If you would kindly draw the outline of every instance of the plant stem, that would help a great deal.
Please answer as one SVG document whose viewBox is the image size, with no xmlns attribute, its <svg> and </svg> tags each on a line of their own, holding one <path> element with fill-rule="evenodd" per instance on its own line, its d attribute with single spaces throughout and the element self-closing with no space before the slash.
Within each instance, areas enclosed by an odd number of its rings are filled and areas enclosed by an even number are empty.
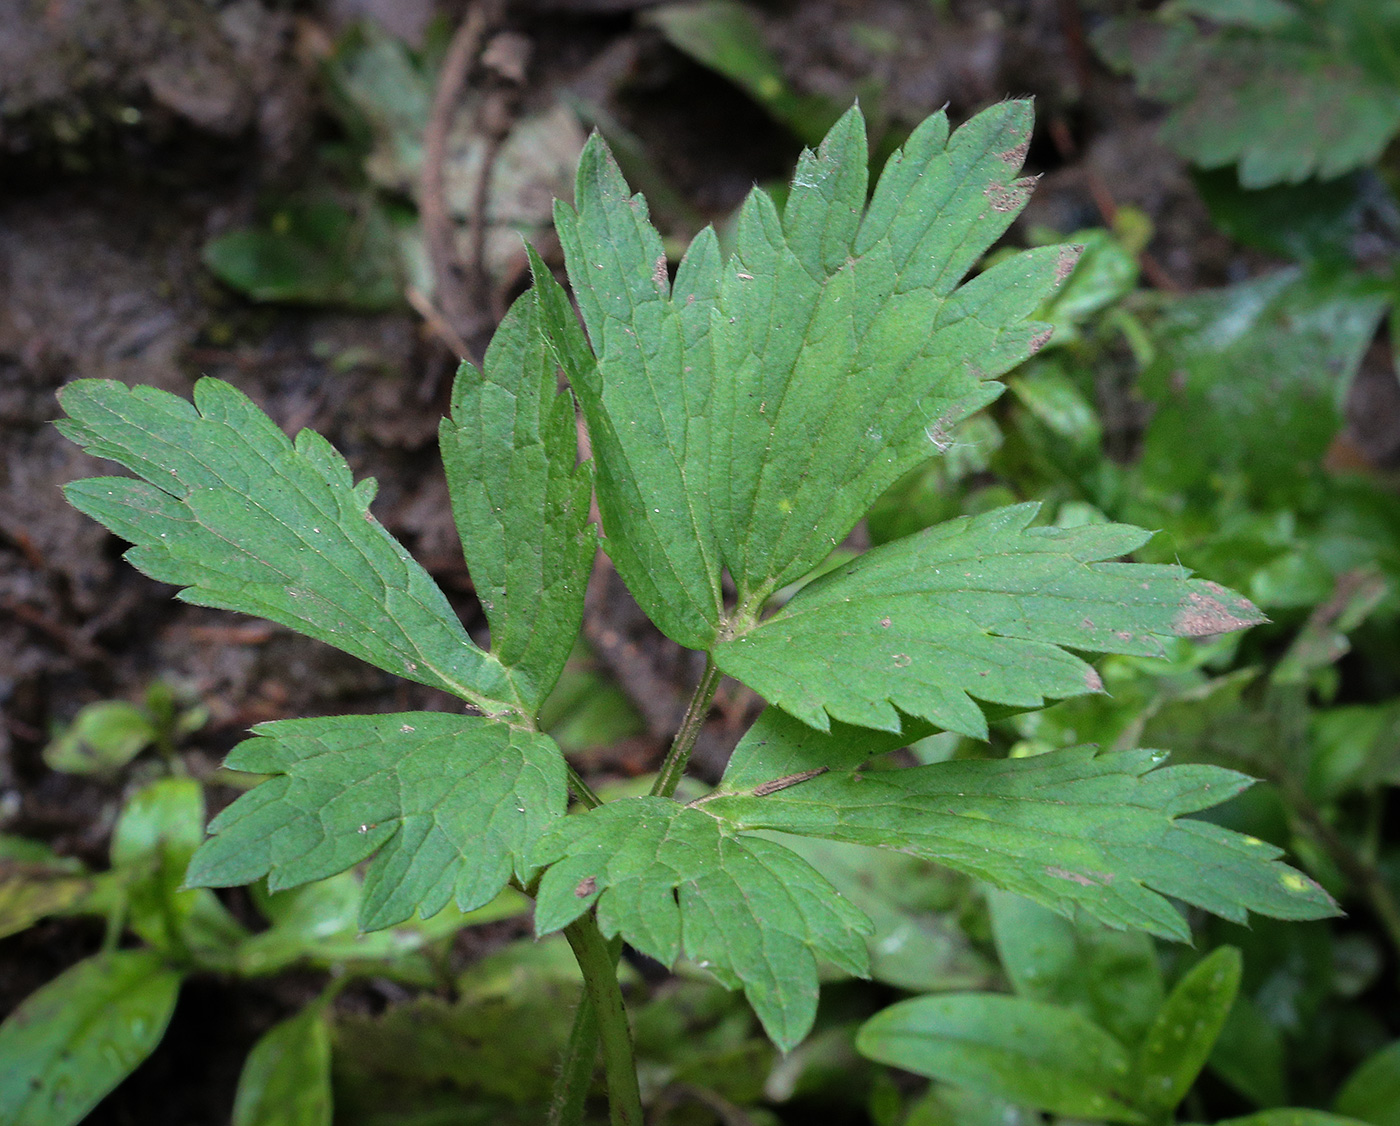
<svg viewBox="0 0 1400 1126">
<path fill-rule="evenodd" d="M 653 796 L 669 797 L 674 794 L 685 772 L 691 752 L 703 726 L 722 675 L 712 657 L 707 655 L 704 672 L 692 696 L 680 728 L 659 772 L 651 792 Z"/>
<path fill-rule="evenodd" d="M 584 977 L 586 995 L 601 1042 L 611 1115 L 612 1126 L 643 1126 L 643 1117 L 630 1029 L 616 973 L 614 958 L 590 912 L 564 929 Z M 582 1017 L 575 1025 L 575 1032 L 587 1020 Z M 581 1055 L 587 1055 L 586 1047 L 581 1043 Z M 566 1059 L 566 1066 L 576 1066 Z M 571 1036 L 570 1048 L 575 1047 Z"/>
<path fill-rule="evenodd" d="M 582 1126 L 584 1107 L 591 1081 L 598 1048 L 598 1024 L 594 1007 L 586 992 L 580 998 L 571 1032 L 555 1083 L 547 1120 L 547 1126 Z"/>
<path fill-rule="evenodd" d="M 603 804 L 602 800 L 586 783 L 571 764 L 566 763 L 568 784 L 578 801 L 589 809 L 597 808 Z"/>
</svg>

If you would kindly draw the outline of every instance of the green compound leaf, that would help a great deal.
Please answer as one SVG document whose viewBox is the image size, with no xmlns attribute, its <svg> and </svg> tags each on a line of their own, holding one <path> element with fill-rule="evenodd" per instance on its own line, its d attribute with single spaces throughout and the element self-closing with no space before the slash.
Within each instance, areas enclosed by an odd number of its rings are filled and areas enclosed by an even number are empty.
<svg viewBox="0 0 1400 1126">
<path fill-rule="evenodd" d="M 210 824 L 211 837 L 194 856 L 186 879 L 191 886 L 236 886 L 266 876 L 273 891 L 332 876 L 370 857 L 359 918 L 363 930 L 384 929 L 417 913 L 429 918 L 453 899 L 466 912 L 489 903 L 513 875 L 525 882 L 533 872 L 526 856 L 545 829 L 565 811 L 565 763 L 556 745 L 545 735 L 517 730 L 489 719 L 435 712 L 279 721 L 261 724 L 226 759 L 229 769 L 277 775 L 241 797 Z"/>
<path fill-rule="evenodd" d="M 970 737 L 987 738 L 986 718 L 972 698 L 1020 708 L 1040 707 L 1047 700 L 1103 691 L 1097 672 L 1066 649 L 1150 656 L 1163 654 L 1162 639 L 1177 636 L 1202 637 L 1242 628 L 1265 620 L 1248 601 L 1212 583 L 1188 579 L 1184 568 L 1108 562 L 1141 546 L 1151 534 L 1126 525 L 1098 524 L 1065 529 L 1028 527 L 1039 505 L 1025 504 L 951 521 L 873 550 L 807 586 L 772 618 L 714 650 L 720 667 L 799 719 L 824 731 L 833 719 L 894 732 L 901 730 L 899 710 Z"/>
<path fill-rule="evenodd" d="M 454 386 L 451 414 L 440 426 L 440 444 L 455 515 L 471 577 L 490 624 L 492 655 L 516 673 L 515 684 L 532 715 L 557 681 L 581 625 L 585 590 L 596 542 L 586 526 L 592 489 L 591 463 L 576 466 L 576 426 L 572 395 L 556 393 L 558 366 L 541 326 L 541 296 L 534 288 L 516 301 L 497 329 L 485 356 L 484 373 L 463 362 Z M 537 274 L 548 276 L 545 266 L 532 259 Z"/>
<path fill-rule="evenodd" d="M 860 771 L 857 764 L 927 732 L 915 726 L 901 736 L 838 726 L 825 736 L 770 708 L 741 743 L 718 790 L 695 804 L 736 831 L 771 830 L 897 849 L 976 876 L 1070 916 L 1078 908 L 1104 923 L 1186 941 L 1191 932 L 1167 895 L 1241 923 L 1250 910 L 1278 918 L 1307 919 L 1336 914 L 1334 902 L 1314 882 L 1278 861 L 1277 848 L 1184 815 L 1221 803 L 1251 784 L 1245 776 L 1216 767 L 1193 765 L 1162 768 L 1163 752 L 1140 750 L 1099 754 L 1091 747 L 1074 747 L 1031 758 L 1002 760 L 960 760 L 907 769 Z"/>
<path fill-rule="evenodd" d="M 535 927 L 541 936 L 563 928 L 596 904 L 598 924 L 606 936 L 621 935 L 630 945 L 669 966 L 683 953 L 731 989 L 742 987 L 769 1036 L 783 1051 L 795 1046 L 809 1031 L 816 1012 L 818 957 L 858 976 L 868 976 L 868 957 L 862 936 L 872 929 L 864 915 L 840 897 L 827 881 L 792 851 L 766 839 L 741 836 L 705 813 L 659 798 L 622 799 L 558 823 L 541 841 L 532 859 L 548 868 L 539 885 Z"/>
<path fill-rule="evenodd" d="M 1161 1120 L 1167 1119 L 1191 1087 L 1206 1062 L 1230 1012 L 1240 985 L 1242 959 L 1238 949 L 1223 945 L 1197 964 L 1178 982 L 1157 1015 L 1137 1053 L 1134 1070 L 1137 1095 L 1135 1102 Z"/>
<path fill-rule="evenodd" d="M 1095 46 L 1112 66 L 1133 72 L 1140 93 L 1173 106 L 1163 127 L 1162 138 L 1180 155 L 1207 169 L 1237 163 L 1240 183 L 1248 189 L 1301 181 L 1314 175 L 1327 179 L 1374 162 L 1400 127 L 1400 92 L 1388 54 L 1400 40 L 1400 8 L 1390 3 L 1383 17 L 1377 0 L 1360 0 L 1355 4 L 1291 6 L 1292 21 L 1203 30 L 1171 4 L 1160 18 L 1110 21 L 1094 37 Z M 1360 15 L 1370 8 L 1369 18 L 1356 19 L 1345 10 L 1350 6 Z"/>
<path fill-rule="evenodd" d="M 916 998 L 888 1007 L 863 1025 L 855 1042 L 860 1053 L 876 1061 L 1018 1104 L 1070 1117 L 1136 1124 L 1147 1120 L 1121 1098 L 1131 1075 L 1128 1053 L 1117 1040 L 1080 1013 L 1039 1002 L 993 994 L 952 994 Z"/>
<path fill-rule="evenodd" d="M 194 386 L 194 404 L 163 391 L 104 380 L 79 380 L 65 387 L 59 397 L 70 418 L 56 425 L 94 456 L 119 462 L 143 478 L 92 478 L 67 485 L 65 492 L 71 504 L 135 545 L 125 557 L 149 577 L 185 587 L 178 596 L 187 602 L 257 615 L 327 643 L 399 676 L 447 691 L 495 713 L 519 706 L 519 694 L 502 665 L 472 643 L 438 586 L 368 511 L 376 486 L 371 478 L 354 485 L 347 463 L 319 434 L 302 429 L 294 443 L 240 391 L 217 379 L 204 378 Z"/>
<path fill-rule="evenodd" d="M 722 264 L 713 231 L 698 236 L 671 282 L 661 241 L 600 139 L 589 142 L 580 165 L 574 209 L 560 203 L 555 213 L 571 279 L 597 360 L 572 343 L 559 352 L 587 416 L 598 466 L 598 495 L 609 551 L 632 592 L 664 631 L 687 646 L 708 648 L 722 627 L 721 568 L 731 573 L 746 609 L 819 563 L 891 482 L 947 445 L 948 429 L 1000 393 L 992 380 L 1044 344 L 1049 329 L 1027 319 L 1073 268 L 1076 248 L 1052 247 L 1015 256 L 960 287 L 958 282 L 1022 209 L 1031 185 L 1016 178 L 1031 129 L 1030 103 L 1008 101 L 981 114 L 950 136 L 946 115 L 930 117 L 889 161 L 867 209 L 864 122 L 855 108 L 837 123 L 818 152 L 803 155 L 784 214 L 762 190 L 753 192 L 740 213 L 735 254 Z"/>
<path fill-rule="evenodd" d="M 0 1119 L 9 1126 L 69 1126 L 79 1121 L 154 1050 L 164 1033 L 175 1005 L 182 975 L 152 951 L 120 951 L 83 960 L 24 1000 L 0 1026 Z"/>
</svg>

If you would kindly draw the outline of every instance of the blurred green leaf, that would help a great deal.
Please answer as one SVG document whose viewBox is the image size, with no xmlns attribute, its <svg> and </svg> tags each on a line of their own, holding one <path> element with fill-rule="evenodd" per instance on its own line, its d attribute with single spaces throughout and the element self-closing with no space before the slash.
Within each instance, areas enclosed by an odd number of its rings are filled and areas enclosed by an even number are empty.
<svg viewBox="0 0 1400 1126">
<path fill-rule="evenodd" d="M 911 1106 L 902 1126 L 1042 1126 L 1043 1120 L 1040 1114 L 1005 1100 L 959 1087 L 935 1083 L 926 1094 Z"/>
<path fill-rule="evenodd" d="M 1180 298 L 1171 304 L 1157 333 L 1160 357 L 1142 376 L 1142 391 L 1158 407 L 1145 436 L 1139 478 L 1150 487 L 1188 497 L 1217 487 L 1230 473 L 1243 476 L 1252 499 L 1287 506 L 1297 501 L 1301 482 L 1312 474 L 1341 424 L 1340 406 L 1387 303 L 1386 297 L 1353 277 L 1331 278 L 1287 269 L 1224 289 Z"/>
<path fill-rule="evenodd" d="M 665 4 L 648 12 L 645 19 L 659 28 L 673 46 L 737 84 L 777 120 L 786 125 L 804 142 L 815 147 L 840 115 L 842 107 L 830 99 L 815 95 L 797 95 L 791 88 L 776 57 L 764 46 L 762 31 L 749 8 L 732 0 L 699 0 L 695 2 Z"/>
<path fill-rule="evenodd" d="M 465 914 L 452 903 L 426 921 L 418 919 L 387 929 L 363 933 L 357 924 L 363 894 L 359 873 L 347 872 L 300 887 L 262 896 L 260 904 L 273 926 L 244 940 L 235 954 L 238 971 L 247 974 L 270 974 L 302 960 L 326 968 L 343 962 L 391 961 L 393 977 L 431 977 L 430 967 L 406 962 L 408 956 L 464 927 L 483 924 L 523 913 L 530 907 L 526 896 L 507 887 L 489 904 Z"/>
<path fill-rule="evenodd" d="M 111 880 L 103 875 L 88 875 L 80 861 L 57 857 L 48 847 L 37 842 L 0 834 L 0 938 L 22 931 L 47 915 L 71 913 L 86 908 L 99 913 L 107 909 L 113 888 Z"/>
<path fill-rule="evenodd" d="M 42 752 L 44 761 L 51 769 L 74 774 L 110 774 L 120 770 L 155 740 L 157 733 L 147 712 L 141 708 L 123 701 L 105 701 L 85 706 L 70 725 L 49 742 Z"/>
<path fill-rule="evenodd" d="M 565 942 L 558 938 L 546 942 L 519 941 L 500 949 L 468 970 L 458 981 L 458 999 L 453 1003 L 428 995 L 390 1008 L 380 1016 L 348 1015 L 336 1021 L 334 1058 L 337 1092 L 343 1091 L 345 1107 L 361 1121 L 372 1112 L 425 1104 L 436 1086 L 467 1093 L 476 1101 L 538 1107 L 549 1097 L 558 1055 L 567 1039 L 582 981 Z"/>
<path fill-rule="evenodd" d="M 1400 1039 L 1378 1051 L 1361 1063 L 1345 1082 L 1334 1104 L 1335 1111 L 1375 1126 L 1400 1126 Z"/>
<path fill-rule="evenodd" d="M 1214 1126 L 1366 1126 L 1366 1124 L 1353 1118 L 1311 1109 L 1281 1108 L 1262 1111 L 1246 1116 L 1218 1121 Z"/>
<path fill-rule="evenodd" d="M 1153 941 L 1144 933 L 1112 929 L 1083 916 L 1072 920 L 1030 900 L 1008 892 L 988 890 L 994 939 L 1001 964 L 1019 996 L 1073 1010 L 1106 1029 L 1130 1048 L 1138 1046 L 1166 997 Z"/>
<path fill-rule="evenodd" d="M 0 1120 L 8 1126 L 70 1126 L 82 1120 L 98 1101 L 140 1064 L 160 1042 L 174 1007 L 182 976 L 151 951 L 125 951 L 92 957 L 77 964 L 24 1000 L 0 1027 Z"/>
<path fill-rule="evenodd" d="M 1400 700 L 1391 700 L 1381 704 L 1344 706 L 1317 710 L 1310 717 L 1310 745 L 1312 753 L 1308 775 L 1308 787 L 1315 800 L 1329 804 L 1350 789 L 1374 790 L 1383 785 L 1400 785 Z"/>
<path fill-rule="evenodd" d="M 247 936 L 245 930 L 208 889 L 182 889 L 189 860 L 204 837 L 205 809 L 203 787 L 190 778 L 163 778 L 144 787 L 132 795 L 121 812 L 113 832 L 111 847 L 112 866 L 127 883 L 129 900 L 129 925 L 137 934 L 175 959 L 195 958 L 211 968 L 226 969 L 237 945 Z"/>
<path fill-rule="evenodd" d="M 1259 1106 L 1267 1108 L 1279 1106 L 1287 1100 L 1287 1083 L 1285 1073 L 1285 1046 L 1279 1029 L 1250 997 L 1239 993 L 1222 1027 L 1208 1060 L 1209 1067 L 1224 1081 Z"/>
<path fill-rule="evenodd" d="M 991 994 L 953 994 L 918 998 L 894 1004 L 866 1022 L 856 1039 L 859 1051 L 874 1060 L 1018 1104 L 1070 1116 L 1129 1123 L 1147 1121 L 1122 1098 L 1130 1085 L 1128 1052 L 1114 1037 L 1076 1012 L 1033 1001 Z"/>
<path fill-rule="evenodd" d="M 389 309 L 402 303 L 402 265 L 392 220 L 379 205 L 366 199 L 353 211 L 329 200 L 288 202 L 275 210 L 265 225 L 234 231 L 214 238 L 204 246 L 203 261 L 221 281 L 257 301 L 339 305 L 368 310 Z"/>
<path fill-rule="evenodd" d="M 1353 240 L 1360 232 L 1364 215 L 1363 186 L 1372 183 L 1363 172 L 1328 181 L 1313 180 L 1255 190 L 1242 188 L 1232 170 L 1197 171 L 1192 177 L 1217 227 L 1236 241 L 1297 262 L 1344 262 L 1350 260 Z"/>
<path fill-rule="evenodd" d="M 1185 1096 L 1208 1058 L 1238 992 L 1243 965 L 1238 948 L 1222 946 L 1203 959 L 1177 983 L 1151 1025 L 1137 1053 L 1134 1066 L 1135 1102 L 1158 1119 L 1170 1113 Z"/>
<path fill-rule="evenodd" d="M 1314 175 L 1326 180 L 1375 161 L 1400 126 L 1400 85 L 1382 47 L 1364 40 L 1386 40 L 1395 47 L 1393 4 L 1389 16 L 1391 36 L 1381 34 L 1381 19 L 1349 35 L 1342 2 L 1292 7 L 1293 19 L 1257 18 L 1258 3 L 1237 26 L 1200 26 L 1182 16 L 1207 7 L 1199 0 L 1188 8 L 1166 4 L 1156 18 L 1112 20 L 1099 28 L 1092 41 L 1111 66 L 1133 73 L 1140 93 L 1173 107 L 1162 128 L 1163 139 L 1180 155 L 1207 169 L 1237 163 L 1240 183 L 1249 189 L 1298 182 Z M 1212 3 L 1210 10 L 1239 13 L 1245 6 L 1237 0 L 1227 7 Z M 1365 56 L 1374 50 L 1381 65 L 1373 69 Z M 1379 6 L 1386 0 L 1362 0 Z"/>
<path fill-rule="evenodd" d="M 872 979 L 912 991 L 967 990 L 991 986 L 994 968 L 974 948 L 957 922 L 955 907 L 968 881 L 954 873 L 904 853 L 783 834 L 774 838 L 797 853 L 822 873 L 843 896 L 871 920 L 875 930 L 866 937 Z"/>
<path fill-rule="evenodd" d="M 274 1026 L 258 1040 L 248 1056 L 239 1079 L 232 1116 L 232 1126 L 331 1126 L 332 1112 L 330 1032 L 323 1004 L 315 1001 L 300 1012 Z"/>
</svg>

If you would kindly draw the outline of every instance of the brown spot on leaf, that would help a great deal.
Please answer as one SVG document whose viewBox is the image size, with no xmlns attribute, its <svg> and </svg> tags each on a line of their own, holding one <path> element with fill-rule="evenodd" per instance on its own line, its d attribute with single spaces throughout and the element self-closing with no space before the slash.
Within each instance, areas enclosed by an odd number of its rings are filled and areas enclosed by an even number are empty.
<svg viewBox="0 0 1400 1126">
<path fill-rule="evenodd" d="M 1056 264 L 1054 276 L 1057 284 L 1063 283 L 1066 278 L 1072 273 L 1082 254 L 1084 247 L 1078 244 L 1071 244 L 1061 248 Z"/>
<path fill-rule="evenodd" d="M 1087 668 L 1085 675 L 1085 684 L 1088 691 L 1095 693 L 1101 693 L 1105 690 L 1103 682 L 1099 673 L 1094 668 Z"/>
<path fill-rule="evenodd" d="M 580 881 L 577 885 L 574 891 L 575 896 L 581 899 L 586 898 L 594 893 L 597 887 L 595 877 L 589 876 Z"/>
<path fill-rule="evenodd" d="M 1011 148 L 997 154 L 1000 159 L 1014 168 L 1020 169 L 1028 153 L 1030 141 L 1026 138 Z"/>
<path fill-rule="evenodd" d="M 885 617 L 880 620 L 880 625 L 884 628 L 889 628 L 891 625 L 891 617 Z"/>
<path fill-rule="evenodd" d="M 1045 870 L 1047 875 L 1057 878 L 1068 880 L 1084 887 L 1089 887 L 1105 885 L 1112 882 L 1112 875 L 1104 873 L 1086 874 L 1054 866 L 1047 866 Z"/>
<path fill-rule="evenodd" d="M 668 281 L 667 259 L 664 254 L 656 259 L 653 271 L 653 280 L 659 289 L 664 290 Z"/>
<path fill-rule="evenodd" d="M 1007 185 L 992 183 L 983 192 L 995 211 L 1006 213 L 1016 212 L 1023 208 L 1029 197 L 1035 181 L 1029 178 L 1024 178 Z"/>
<path fill-rule="evenodd" d="M 1249 613 L 1254 610 L 1253 606 L 1240 598 L 1234 608 L 1227 606 L 1221 598 L 1192 591 L 1180 605 L 1172 624 L 1173 631 L 1177 636 L 1190 637 L 1207 637 L 1242 629 L 1258 623 L 1261 619 L 1256 613 L 1250 617 L 1243 617 L 1238 611 Z M 1227 596 L 1229 592 L 1213 584 L 1206 585 Z"/>
<path fill-rule="evenodd" d="M 1032 355 L 1038 353 L 1049 342 L 1053 335 L 1053 328 L 1047 326 L 1035 332 L 1031 337 L 1029 343 L 1029 350 Z"/>
</svg>

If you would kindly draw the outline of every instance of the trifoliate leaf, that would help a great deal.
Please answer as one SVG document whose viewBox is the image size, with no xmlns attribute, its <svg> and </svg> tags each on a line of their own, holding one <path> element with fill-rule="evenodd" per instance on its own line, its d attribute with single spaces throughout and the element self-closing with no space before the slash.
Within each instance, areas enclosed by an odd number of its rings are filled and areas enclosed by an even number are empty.
<svg viewBox="0 0 1400 1126">
<path fill-rule="evenodd" d="M 1172 4 L 1154 19 L 1110 21 L 1094 37 L 1095 46 L 1114 67 L 1132 71 L 1141 94 L 1172 105 L 1161 136 L 1178 154 L 1207 169 L 1238 162 L 1239 182 L 1248 189 L 1298 182 L 1314 175 L 1327 179 L 1373 162 L 1400 127 L 1400 89 L 1382 64 L 1386 52 L 1376 48 L 1389 37 L 1391 50 L 1400 38 L 1400 5 L 1363 0 L 1351 5 L 1334 1 L 1325 5 L 1293 5 L 1293 21 L 1253 21 L 1256 26 L 1203 29 Z M 1370 18 L 1355 19 L 1348 6 Z M 1381 58 L 1368 66 L 1370 53 Z"/>
<path fill-rule="evenodd" d="M 211 836 L 193 857 L 186 881 L 194 886 L 235 886 L 266 876 L 273 891 L 332 876 L 373 855 L 366 877 L 360 919 L 363 929 L 380 929 L 403 921 L 418 911 L 425 919 L 453 900 L 465 912 L 490 902 L 512 876 L 526 881 L 532 870 L 526 856 L 544 830 L 565 811 L 565 761 L 552 739 L 484 718 L 440 713 L 402 713 L 280 721 L 261 724 L 226 759 L 229 769 L 277 775 L 245 794 L 210 823 Z"/>
<path fill-rule="evenodd" d="M 1216 767 L 1193 765 L 1156 769 L 1166 756 L 1147 749 L 1097 755 L 1093 747 L 1076 747 L 1025 759 L 951 761 L 916 768 L 860 771 L 861 760 L 926 731 L 914 725 L 902 737 L 838 725 L 825 736 L 770 708 L 741 743 L 718 790 L 694 804 L 738 831 L 765 829 L 892 848 L 955 868 L 1069 915 L 1079 908 L 1103 922 L 1181 940 L 1190 938 L 1185 922 L 1164 896 L 1172 896 L 1231 920 L 1243 922 L 1249 910 L 1284 919 L 1317 918 L 1335 913 L 1335 904 L 1317 884 L 1278 861 L 1278 848 L 1183 815 L 1219 804 L 1251 784 L 1246 776 Z"/>
<path fill-rule="evenodd" d="M 1039 506 L 1024 504 L 955 520 L 876 548 L 807 586 L 774 616 L 714 650 L 719 667 L 806 723 L 825 730 L 830 718 L 887 731 L 901 730 L 898 710 L 971 737 L 986 738 L 986 720 L 973 698 L 1023 708 L 1103 689 L 1097 672 L 1066 649 L 1153 656 L 1164 653 L 1163 640 L 1175 636 L 1202 637 L 1242 628 L 1264 620 L 1248 601 L 1212 583 L 1189 579 L 1181 567 L 1110 562 L 1142 545 L 1151 534 L 1126 525 L 1094 524 L 1065 529 L 1028 527 Z"/>
<path fill-rule="evenodd" d="M 735 254 L 722 264 L 713 231 L 698 236 L 671 282 L 661 241 L 600 140 L 590 141 L 580 166 L 575 209 L 560 204 L 556 216 L 571 279 L 598 362 L 570 346 L 565 365 L 585 411 L 598 463 L 598 496 L 610 553 L 633 593 L 664 631 L 687 646 L 709 647 L 721 627 L 720 572 L 728 568 L 747 614 L 769 593 L 817 565 L 897 476 L 940 451 L 949 428 L 997 395 L 990 382 L 1043 344 L 1049 330 L 1027 319 L 1074 266 L 1074 247 L 1049 247 L 1010 258 L 960 288 L 958 282 L 1023 207 L 1031 184 L 1016 179 L 1032 125 L 1028 102 L 994 106 L 950 136 L 945 114 L 929 118 L 888 162 L 867 210 L 864 123 L 855 108 L 837 123 L 817 153 L 802 156 L 784 214 L 763 191 L 754 190 L 740 213 Z"/>
<path fill-rule="evenodd" d="M 533 289 L 517 300 L 495 332 L 481 371 L 464 362 L 454 385 L 451 416 L 440 427 L 440 446 L 468 568 L 491 627 L 491 654 L 516 673 L 517 686 L 532 715 L 554 686 L 578 634 L 595 539 L 586 529 L 592 486 L 591 465 L 576 466 L 576 422 L 571 394 L 557 394 L 557 362 L 542 330 L 539 292 Z M 548 270 L 535 258 L 535 271 L 543 277 Z"/>
<path fill-rule="evenodd" d="M 318 434 L 303 429 L 293 443 L 244 394 L 218 379 L 204 378 L 195 385 L 194 405 L 165 391 L 104 380 L 79 380 L 65 387 L 59 397 L 70 418 L 57 423 L 62 432 L 94 456 L 119 462 L 144 478 L 90 478 L 66 486 L 69 502 L 135 545 L 125 557 L 150 577 L 185 587 L 178 596 L 187 602 L 257 615 L 326 642 L 383 669 L 500 712 L 519 703 L 507 670 L 472 643 L 438 586 L 368 511 L 376 487 L 371 479 L 355 485 L 345 460 Z"/>
<path fill-rule="evenodd" d="M 870 931 L 870 922 L 800 857 L 770 840 L 739 835 L 708 814 L 659 798 L 621 799 L 558 823 L 541 841 L 532 858 L 548 868 L 540 883 L 536 909 L 536 931 L 542 935 L 566 926 L 596 904 L 598 924 L 606 936 L 620 935 L 634 947 L 669 966 L 683 953 L 731 989 L 742 987 L 773 1042 L 786 1051 L 806 1036 L 816 1012 L 818 957 L 854 974 L 866 977 L 868 958 L 861 936 Z"/>
</svg>

